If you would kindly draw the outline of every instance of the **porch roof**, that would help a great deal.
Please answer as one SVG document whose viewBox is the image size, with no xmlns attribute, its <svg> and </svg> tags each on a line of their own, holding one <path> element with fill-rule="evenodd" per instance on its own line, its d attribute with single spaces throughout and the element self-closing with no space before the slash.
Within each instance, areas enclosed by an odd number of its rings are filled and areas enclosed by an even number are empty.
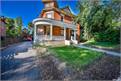
<svg viewBox="0 0 121 81">
<path fill-rule="evenodd" d="M 43 23 L 41 22 L 46 23 L 47 23 L 58 26 L 68 28 L 72 28 L 70 29 L 76 30 L 76 25 L 75 24 L 67 23 L 60 21 L 52 19 L 44 18 L 37 18 L 33 20 L 33 24 L 37 24 L 35 23 L 39 22 Z"/>
</svg>

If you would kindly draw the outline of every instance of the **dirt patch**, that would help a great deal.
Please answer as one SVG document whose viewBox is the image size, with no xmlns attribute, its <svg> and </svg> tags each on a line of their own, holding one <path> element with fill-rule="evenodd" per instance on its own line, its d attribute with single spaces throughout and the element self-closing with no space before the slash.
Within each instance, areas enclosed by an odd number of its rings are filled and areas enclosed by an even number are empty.
<svg viewBox="0 0 121 81">
<path fill-rule="evenodd" d="M 50 56 L 46 56 L 48 57 L 41 57 L 40 61 L 39 59 L 41 70 L 42 68 L 42 73 L 41 74 L 43 75 L 39 76 L 43 79 L 41 80 L 62 80 L 62 72 L 58 70 Z"/>
<path fill-rule="evenodd" d="M 38 61 L 39 59 L 38 65 L 41 70 L 40 76 L 42 80 L 70 80 L 71 78 L 69 77 L 73 75 L 70 74 L 73 74 L 71 69 L 68 67 L 67 67 L 65 62 L 62 62 L 60 61 L 49 52 L 48 51 L 46 48 L 40 48 L 42 49 L 38 49 L 38 54 L 39 52 L 38 57 Z"/>
<path fill-rule="evenodd" d="M 120 73 L 120 59 L 121 58 L 107 55 L 103 57 L 102 56 L 101 60 L 95 62 L 86 69 L 84 71 L 80 72 L 78 72 L 80 76 L 77 75 L 77 77 L 76 75 L 77 79 L 88 80 L 108 80 L 117 79 L 119 77 Z"/>
</svg>

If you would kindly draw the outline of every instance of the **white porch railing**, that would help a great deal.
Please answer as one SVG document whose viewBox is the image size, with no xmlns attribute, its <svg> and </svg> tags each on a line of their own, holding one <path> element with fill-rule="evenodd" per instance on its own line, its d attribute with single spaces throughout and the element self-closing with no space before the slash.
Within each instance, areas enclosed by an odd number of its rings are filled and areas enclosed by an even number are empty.
<svg viewBox="0 0 121 81">
<path fill-rule="evenodd" d="M 52 36 L 52 39 L 55 40 L 64 40 L 64 36 Z"/>
<path fill-rule="evenodd" d="M 36 35 L 36 40 L 42 41 L 43 40 L 51 40 L 51 36 L 49 35 L 38 35 L 37 37 Z M 64 36 L 52 36 L 52 40 L 64 40 Z"/>
</svg>

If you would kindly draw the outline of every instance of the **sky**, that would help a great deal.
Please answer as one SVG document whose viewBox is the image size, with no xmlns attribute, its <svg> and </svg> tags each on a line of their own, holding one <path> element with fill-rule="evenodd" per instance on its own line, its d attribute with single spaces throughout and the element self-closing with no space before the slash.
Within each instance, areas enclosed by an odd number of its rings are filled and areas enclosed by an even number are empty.
<svg viewBox="0 0 121 81">
<path fill-rule="evenodd" d="M 4 16 L 12 18 L 21 17 L 22 17 L 23 22 L 23 26 L 26 27 L 27 27 L 28 22 L 30 22 L 34 19 L 38 17 L 44 7 L 44 5 L 41 0 L 2 0 L 1 3 L 1 11 L 0 16 Z M 69 5 L 73 14 L 76 15 L 78 14 L 78 11 L 76 7 L 77 1 L 78 0 L 58 0 L 57 3 L 58 1 L 59 8 L 61 8 L 65 6 Z"/>
</svg>

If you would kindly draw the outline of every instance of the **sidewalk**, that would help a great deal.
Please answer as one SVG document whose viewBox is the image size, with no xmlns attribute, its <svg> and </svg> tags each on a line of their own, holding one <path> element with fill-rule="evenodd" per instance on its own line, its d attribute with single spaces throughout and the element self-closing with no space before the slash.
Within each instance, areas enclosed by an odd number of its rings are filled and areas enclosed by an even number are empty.
<svg viewBox="0 0 121 81">
<path fill-rule="evenodd" d="M 110 55 L 117 56 L 121 57 L 121 53 L 113 52 L 114 51 L 109 51 L 97 48 L 90 47 L 86 46 L 79 44 L 81 45 L 76 45 L 76 47 L 83 48 L 95 51 L 102 52 Z"/>
</svg>

